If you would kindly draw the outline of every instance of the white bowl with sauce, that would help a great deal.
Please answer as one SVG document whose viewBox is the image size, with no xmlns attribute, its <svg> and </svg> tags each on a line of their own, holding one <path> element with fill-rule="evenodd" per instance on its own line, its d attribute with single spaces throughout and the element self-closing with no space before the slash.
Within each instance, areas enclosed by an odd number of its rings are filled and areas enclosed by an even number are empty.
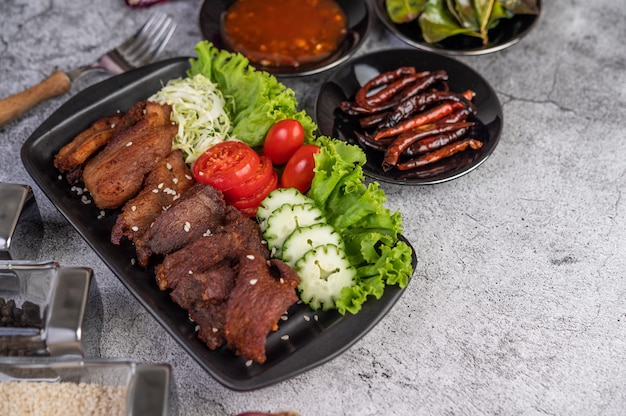
<svg viewBox="0 0 626 416">
<path fill-rule="evenodd" d="M 292 61 L 284 55 L 279 59 L 283 64 L 277 62 L 272 59 L 266 60 L 251 53 L 250 57 L 243 51 L 231 45 L 224 31 L 224 24 L 226 13 L 238 0 L 212 0 L 204 1 L 200 8 L 199 19 L 199 26 L 203 37 L 219 48 L 234 51 L 240 51 L 250 59 L 252 65 L 256 68 L 273 74 L 277 76 L 307 76 L 322 72 L 337 66 L 349 59 L 363 42 L 369 32 L 371 24 L 371 16 L 369 3 L 365 1 L 345 0 L 333 0 L 345 15 L 345 33 L 334 49 L 330 47 L 322 47 L 323 53 L 318 56 L 297 57 Z M 303 24 L 303 29 L 310 33 L 316 29 Z M 303 43 L 307 43 L 309 39 L 302 39 Z"/>
</svg>

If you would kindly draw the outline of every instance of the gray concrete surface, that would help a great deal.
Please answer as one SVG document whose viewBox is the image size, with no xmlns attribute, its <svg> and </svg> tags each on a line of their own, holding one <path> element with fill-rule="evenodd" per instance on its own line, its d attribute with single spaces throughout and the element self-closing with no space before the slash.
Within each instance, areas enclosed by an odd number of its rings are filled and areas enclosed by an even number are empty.
<svg viewBox="0 0 626 416">
<path fill-rule="evenodd" d="M 131 356 L 143 362 L 170 362 L 174 372 L 172 412 L 182 415 L 229 415 L 252 409 L 271 411 L 291 409 L 307 415 L 617 415 L 626 413 L 626 255 L 626 204 L 622 195 L 626 184 L 626 7 L 621 1 L 546 1 L 539 23 L 527 37 L 509 49 L 489 55 L 459 58 L 484 76 L 496 90 L 503 105 L 505 124 L 502 140 L 490 159 L 470 174 L 442 185 L 418 187 L 382 185 L 388 196 L 388 206 L 403 213 L 406 236 L 415 246 L 419 262 L 412 281 L 401 300 L 385 319 L 351 349 L 325 365 L 277 385 L 244 394 L 223 388 L 195 363 L 128 292 L 34 184 L 19 160 L 20 147 L 37 126 L 79 89 L 42 104 L 0 130 L 0 181 L 33 184 L 46 226 L 41 258 L 58 260 L 62 264 L 94 267 L 98 289 L 85 324 L 99 328 L 86 343 L 93 356 Z M 89 61 L 119 41 L 152 11 L 125 8 L 122 1 L 52 0 L 44 1 L 4 0 L 0 6 L 0 96 L 6 96 L 34 84 L 57 68 L 66 69 Z M 196 23 L 199 1 L 177 0 L 154 6 L 171 14 L 180 25 L 163 56 L 190 56 L 200 36 Z M 302 105 L 311 112 L 319 85 L 328 73 L 304 79 L 283 80 L 295 89 Z M 391 47 L 408 47 L 376 23 L 360 54 Z"/>
</svg>

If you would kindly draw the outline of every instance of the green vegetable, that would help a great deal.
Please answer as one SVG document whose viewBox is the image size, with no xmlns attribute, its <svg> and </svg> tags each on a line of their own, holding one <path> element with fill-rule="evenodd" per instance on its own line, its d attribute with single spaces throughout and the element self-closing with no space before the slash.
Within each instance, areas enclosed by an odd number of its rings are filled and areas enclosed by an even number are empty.
<svg viewBox="0 0 626 416">
<path fill-rule="evenodd" d="M 178 124 L 178 131 L 173 140 L 173 149 L 182 149 L 187 163 L 191 164 L 207 149 L 214 144 L 228 139 L 232 128 L 230 118 L 225 109 L 226 102 L 217 85 L 200 74 L 191 77 L 171 80 L 159 91 L 148 99 L 163 104 L 168 104 L 172 106 L 171 120 Z"/>
<path fill-rule="evenodd" d="M 274 210 L 267 219 L 267 230 L 264 235 L 269 247 L 276 249 L 275 256 L 280 258 L 282 255 L 283 244 L 296 228 L 304 227 L 325 222 L 324 216 L 320 209 L 312 203 L 306 203 L 302 204 L 285 204 Z M 286 188 L 290 190 L 295 188 Z"/>
<path fill-rule="evenodd" d="M 342 238 L 333 227 L 327 224 L 324 215 L 313 200 L 294 188 L 278 188 L 270 193 L 261 204 L 262 208 L 257 211 L 257 218 L 261 224 L 265 224 L 264 236 L 273 254 L 295 269 L 300 279 L 298 290 L 302 301 L 314 309 L 323 308 L 323 310 L 338 308 L 336 302 L 340 299 L 345 287 L 355 285 L 356 270 L 349 261 L 345 252 Z M 340 312 L 345 313 L 343 307 Z"/>
<path fill-rule="evenodd" d="M 298 112 L 298 104 L 293 90 L 280 83 L 277 78 L 266 72 L 256 70 L 243 55 L 218 49 L 211 43 L 207 41 L 201 41 L 194 47 L 198 57 L 190 60 L 191 66 L 188 72 L 189 76 L 202 74 L 218 85 L 227 100 L 226 108 L 233 123 L 232 135 L 252 147 L 261 146 L 267 133 L 272 125 L 281 119 L 292 118 L 298 120 L 302 125 L 305 131 L 305 141 L 310 142 L 313 138 L 313 132 L 318 128 L 311 118 L 304 110 Z"/>
<path fill-rule="evenodd" d="M 539 14 L 536 0 L 427 0 L 423 1 L 415 0 L 386 0 L 386 7 L 389 17 L 395 23 L 407 23 L 417 20 L 424 40 L 428 43 L 435 43 L 456 35 L 465 35 L 481 38 L 483 44 L 487 45 L 489 41 L 488 32 L 497 26 L 501 19 L 507 19 L 519 14 Z"/>
<path fill-rule="evenodd" d="M 385 3 L 387 13 L 391 21 L 397 24 L 400 24 L 410 22 L 416 19 L 427 4 L 428 0 L 387 0 Z"/>
<path fill-rule="evenodd" d="M 316 166 L 312 186 L 307 195 L 313 199 L 326 215 L 326 220 L 341 235 L 348 260 L 357 269 L 356 284 L 342 289 L 341 297 L 334 303 L 340 313 L 357 313 L 370 295 L 380 299 L 386 285 L 406 286 L 413 272 L 412 265 L 412 249 L 398 238 L 402 225 L 400 212 L 392 212 L 384 206 L 386 199 L 384 192 L 380 190 L 376 182 L 365 185 L 362 167 L 366 162 L 365 153 L 358 147 L 320 135 L 317 139 L 321 152 L 315 156 Z"/>
<path fill-rule="evenodd" d="M 356 271 L 347 259 L 342 249 L 332 244 L 325 244 L 308 251 L 296 263 L 294 267 L 300 278 L 299 290 L 301 299 L 315 309 L 321 308 L 325 310 L 336 308 L 336 304 L 341 298 L 346 290 L 355 284 Z"/>
<path fill-rule="evenodd" d="M 261 231 L 264 233 L 266 232 L 270 215 L 284 205 L 308 204 L 313 201 L 307 197 L 298 190 L 294 188 L 278 188 L 274 190 L 262 201 L 257 210 L 257 218 L 259 222 Z"/>
</svg>

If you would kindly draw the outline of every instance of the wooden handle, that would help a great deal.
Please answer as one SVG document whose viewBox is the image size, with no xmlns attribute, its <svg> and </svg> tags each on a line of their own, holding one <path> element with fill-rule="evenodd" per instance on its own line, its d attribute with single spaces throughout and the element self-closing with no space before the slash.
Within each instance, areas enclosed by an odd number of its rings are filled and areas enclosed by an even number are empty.
<svg viewBox="0 0 626 416">
<path fill-rule="evenodd" d="M 69 77 L 61 71 L 57 70 L 38 84 L 28 89 L 21 92 L 0 100 L 0 126 L 4 125 L 31 108 L 43 101 L 69 91 L 71 84 Z"/>
</svg>

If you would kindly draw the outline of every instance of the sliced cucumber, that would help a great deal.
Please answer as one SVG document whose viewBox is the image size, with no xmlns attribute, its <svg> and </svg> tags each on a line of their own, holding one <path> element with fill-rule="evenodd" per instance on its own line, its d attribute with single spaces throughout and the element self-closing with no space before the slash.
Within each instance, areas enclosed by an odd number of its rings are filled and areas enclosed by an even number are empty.
<svg viewBox="0 0 626 416">
<path fill-rule="evenodd" d="M 345 287 L 355 284 L 356 270 L 347 259 L 344 251 L 334 244 L 326 244 L 309 251 L 295 263 L 295 269 L 300 278 L 299 288 L 301 300 L 308 304 L 311 308 L 327 310 L 335 307 L 336 300 L 340 298 L 341 291 Z"/>
<path fill-rule="evenodd" d="M 282 247 L 284 242 L 295 229 L 325 222 L 324 216 L 321 210 L 313 203 L 307 203 L 294 205 L 284 204 L 280 207 L 271 213 L 267 220 L 267 226 L 264 235 L 270 249 L 274 249 L 274 256 L 280 258 L 282 255 Z"/>
<path fill-rule="evenodd" d="M 334 244 L 342 250 L 344 249 L 342 238 L 330 224 L 322 223 L 296 229 L 289 235 L 283 244 L 282 251 L 282 260 L 286 263 L 293 267 L 298 260 L 303 257 L 305 253 L 319 246 L 330 244 Z"/>
<path fill-rule="evenodd" d="M 304 195 L 298 190 L 294 188 L 277 188 L 268 195 L 261 203 L 257 210 L 257 218 L 259 221 L 262 233 L 267 227 L 267 221 L 272 212 L 276 210 L 285 204 L 289 204 L 294 205 L 308 203 L 313 203 L 313 200 Z"/>
</svg>

